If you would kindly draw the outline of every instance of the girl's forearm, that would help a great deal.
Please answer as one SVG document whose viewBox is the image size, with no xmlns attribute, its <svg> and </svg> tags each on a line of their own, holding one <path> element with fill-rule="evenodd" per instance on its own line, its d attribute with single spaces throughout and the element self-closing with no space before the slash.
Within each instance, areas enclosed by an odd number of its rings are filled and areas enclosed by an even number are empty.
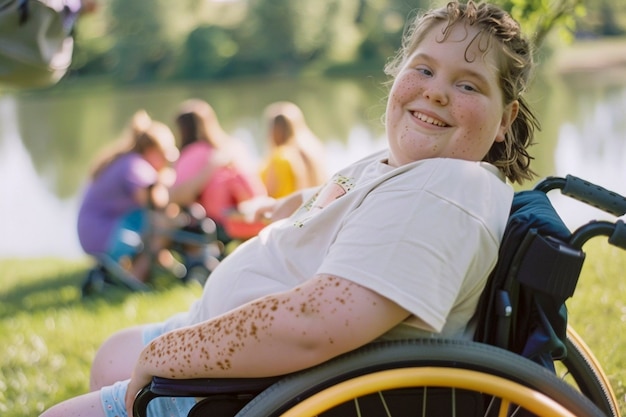
<svg viewBox="0 0 626 417">
<path fill-rule="evenodd" d="M 343 279 L 326 276 L 312 280 L 297 289 L 258 300 L 211 320 L 165 334 L 148 345 L 141 354 L 139 363 L 144 373 L 169 378 L 236 377 L 259 377 L 289 373 L 315 365 L 371 341 L 404 319 L 408 313 L 394 303 L 362 287 Z"/>
</svg>

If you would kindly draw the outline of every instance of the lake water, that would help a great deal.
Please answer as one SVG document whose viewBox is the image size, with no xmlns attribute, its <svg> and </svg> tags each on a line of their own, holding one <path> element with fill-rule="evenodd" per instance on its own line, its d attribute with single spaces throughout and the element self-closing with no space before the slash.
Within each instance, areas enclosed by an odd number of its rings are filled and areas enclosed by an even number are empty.
<svg viewBox="0 0 626 417">
<path fill-rule="evenodd" d="M 379 80 L 367 78 L 359 80 L 254 80 L 215 84 L 186 84 L 129 88 L 118 90 L 98 85 L 63 91 L 57 88 L 42 92 L 0 96 L 0 258 L 19 257 L 28 258 L 48 256 L 74 258 L 83 256 L 74 230 L 79 199 L 91 161 L 100 148 L 117 137 L 135 110 L 144 107 L 154 118 L 172 126 L 176 108 L 182 100 L 193 97 L 203 98 L 213 104 L 225 129 L 244 140 L 260 159 L 265 151 L 262 112 L 265 105 L 278 100 L 292 100 L 302 107 L 311 127 L 326 144 L 328 151 L 328 167 L 332 170 L 385 146 L 381 116 L 384 110 L 386 93 Z M 534 85 L 530 101 L 540 118 L 543 129 L 533 150 L 535 169 L 540 176 L 573 174 L 626 195 L 626 117 L 626 69 L 623 74 L 607 78 L 600 75 L 559 78 L 539 78 Z M 557 193 L 552 199 L 570 227 L 587 218 L 608 218 L 598 211 L 569 203 Z"/>
</svg>

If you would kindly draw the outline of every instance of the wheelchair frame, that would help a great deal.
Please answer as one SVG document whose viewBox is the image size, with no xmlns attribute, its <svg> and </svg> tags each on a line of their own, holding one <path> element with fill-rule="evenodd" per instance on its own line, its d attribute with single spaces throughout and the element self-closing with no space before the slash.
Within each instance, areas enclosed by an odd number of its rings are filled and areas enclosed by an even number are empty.
<svg viewBox="0 0 626 417">
<path fill-rule="evenodd" d="M 405 406 L 408 398 L 409 407 L 401 410 L 399 415 L 468 415 L 473 406 L 480 412 L 472 415 L 501 416 L 543 415 L 548 416 L 620 416 L 617 399 L 601 366 L 579 335 L 554 313 L 557 344 L 545 351 L 558 362 L 557 371 L 567 374 L 567 378 L 547 369 L 537 357 L 528 359 L 516 344 L 517 318 L 527 313 L 523 308 L 543 302 L 546 295 L 557 297 L 549 301 L 557 307 L 573 294 L 584 259 L 583 245 L 592 238 L 605 235 L 611 245 L 626 249 L 626 226 L 623 221 L 591 221 L 565 236 L 545 227 L 547 213 L 541 212 L 523 220 L 524 233 L 507 243 L 507 233 L 514 228 L 510 218 L 498 264 L 492 273 L 475 317 L 479 324 L 475 341 L 455 341 L 442 339 L 410 340 L 373 343 L 314 367 L 285 376 L 247 379 L 209 379 L 171 380 L 157 377 L 137 395 L 133 412 L 134 417 L 147 417 L 149 403 L 159 397 L 200 397 L 188 417 L 207 416 L 339 416 L 396 415 L 394 401 Z M 530 193 L 545 194 L 557 188 L 563 194 L 617 216 L 626 215 L 626 197 L 573 176 L 563 177 L 549 177 L 538 183 Z M 540 269 L 532 268 L 533 258 L 547 250 L 550 255 L 542 257 Z M 549 202 L 550 214 L 560 218 Z M 442 408 L 429 408 L 434 404 L 444 404 Z M 502 254 L 506 245 L 512 254 Z M 435 396 L 432 402 L 426 394 Z"/>
<path fill-rule="evenodd" d="M 188 209 L 179 215 L 179 227 L 166 231 L 150 228 L 144 237 L 139 243 L 141 251 L 147 251 L 142 240 L 150 240 L 155 235 L 166 237 L 171 243 L 166 249 L 172 253 L 175 262 L 174 269 L 165 271 L 182 282 L 196 281 L 203 286 L 211 272 L 220 261 L 222 251 L 217 244 L 217 228 L 215 222 L 206 216 L 203 209 L 197 214 L 192 209 Z M 82 289 L 83 297 L 99 292 L 108 284 L 138 292 L 149 291 L 152 287 L 147 283 L 142 282 L 125 269 L 117 262 L 106 254 L 96 256 L 96 265 L 88 271 L 86 279 L 83 284 Z M 195 257 L 189 256 L 187 246 L 195 246 L 202 252 L 201 256 Z M 154 253 L 148 252 L 152 266 L 151 279 L 155 272 Z"/>
</svg>

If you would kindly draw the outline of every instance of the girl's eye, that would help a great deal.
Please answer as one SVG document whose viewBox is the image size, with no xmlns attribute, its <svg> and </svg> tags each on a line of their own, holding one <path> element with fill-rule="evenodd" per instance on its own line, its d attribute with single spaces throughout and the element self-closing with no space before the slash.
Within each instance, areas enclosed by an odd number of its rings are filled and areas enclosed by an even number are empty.
<svg viewBox="0 0 626 417">
<path fill-rule="evenodd" d="M 423 75 L 424 75 L 429 77 L 433 75 L 433 72 L 430 70 L 426 68 L 416 68 L 417 71 Z"/>
<path fill-rule="evenodd" d="M 477 90 L 473 85 L 469 84 L 461 84 L 460 87 L 462 89 L 465 91 L 472 92 L 477 91 Z"/>
</svg>

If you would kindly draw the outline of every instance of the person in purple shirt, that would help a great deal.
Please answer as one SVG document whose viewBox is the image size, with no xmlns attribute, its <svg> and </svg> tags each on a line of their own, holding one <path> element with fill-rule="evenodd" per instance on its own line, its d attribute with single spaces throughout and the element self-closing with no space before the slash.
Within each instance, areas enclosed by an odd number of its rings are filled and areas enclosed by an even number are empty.
<svg viewBox="0 0 626 417">
<path fill-rule="evenodd" d="M 144 110 L 140 110 L 133 116 L 127 133 L 97 158 L 90 176 L 90 181 L 85 191 L 78 215 L 77 228 L 79 242 L 85 252 L 99 259 L 103 256 L 107 256 L 117 262 L 139 280 L 147 281 L 151 264 L 143 249 L 145 245 L 144 236 L 151 221 L 161 221 L 150 214 L 150 207 L 163 208 L 168 202 L 167 179 L 168 174 L 172 175 L 169 165 L 177 159 L 178 154 L 173 133 L 165 124 L 152 120 Z M 158 249 L 159 241 L 149 242 L 153 250 Z"/>
</svg>

